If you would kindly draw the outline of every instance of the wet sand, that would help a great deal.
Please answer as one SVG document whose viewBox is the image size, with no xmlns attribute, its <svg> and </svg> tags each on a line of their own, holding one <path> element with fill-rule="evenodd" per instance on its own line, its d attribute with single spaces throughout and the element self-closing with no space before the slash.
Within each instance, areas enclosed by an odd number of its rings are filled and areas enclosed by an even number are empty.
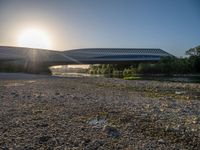
<svg viewBox="0 0 200 150">
<path fill-rule="evenodd" d="M 122 79 L 94 78 L 89 77 L 67 78 L 21 74 L 0 74 L 0 149 L 24 149 L 28 150 L 37 149 L 96 149 L 100 150 L 107 149 L 185 149 L 199 149 L 200 145 L 200 84 L 163 82 L 153 81 L 126 81 Z"/>
</svg>

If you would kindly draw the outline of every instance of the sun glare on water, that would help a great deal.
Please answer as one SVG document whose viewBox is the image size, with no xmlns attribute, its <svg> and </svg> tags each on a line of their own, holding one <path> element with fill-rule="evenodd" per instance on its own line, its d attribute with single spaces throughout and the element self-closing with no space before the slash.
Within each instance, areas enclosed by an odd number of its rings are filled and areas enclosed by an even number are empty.
<svg viewBox="0 0 200 150">
<path fill-rule="evenodd" d="M 48 34 L 44 31 L 40 29 L 36 28 L 26 28 L 28 29 L 24 29 L 20 34 L 18 40 L 18 45 L 22 47 L 38 48 L 47 49 L 51 49 L 52 47 L 50 38 Z"/>
</svg>

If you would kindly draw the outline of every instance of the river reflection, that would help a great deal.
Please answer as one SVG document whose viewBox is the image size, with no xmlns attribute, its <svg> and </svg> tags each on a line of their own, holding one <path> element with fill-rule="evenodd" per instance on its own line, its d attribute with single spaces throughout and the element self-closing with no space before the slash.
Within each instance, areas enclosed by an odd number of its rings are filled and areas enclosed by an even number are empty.
<svg viewBox="0 0 200 150">
<path fill-rule="evenodd" d="M 54 74 L 53 72 L 53 76 L 67 77 L 104 77 L 104 75 L 98 75 L 83 73 L 56 73 Z"/>
<path fill-rule="evenodd" d="M 191 83 L 200 83 L 200 76 L 143 76 L 140 78 L 134 80 L 147 80 L 164 81 L 176 82 Z M 82 73 L 55 73 L 57 74 L 53 74 L 53 76 L 68 77 L 98 77 L 115 78 L 124 78 L 121 76 L 117 76 L 105 75 L 101 75 Z"/>
</svg>

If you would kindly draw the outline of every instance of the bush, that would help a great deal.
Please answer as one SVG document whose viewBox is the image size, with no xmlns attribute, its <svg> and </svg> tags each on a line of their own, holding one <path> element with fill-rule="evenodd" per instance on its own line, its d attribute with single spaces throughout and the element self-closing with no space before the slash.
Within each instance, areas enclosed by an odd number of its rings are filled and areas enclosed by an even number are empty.
<svg viewBox="0 0 200 150">
<path fill-rule="evenodd" d="M 123 77 L 130 77 L 135 75 L 136 73 L 136 69 L 132 68 L 127 68 L 129 69 L 124 69 L 123 72 Z"/>
<path fill-rule="evenodd" d="M 132 77 L 139 73 L 140 74 L 166 74 L 164 75 L 179 74 L 200 73 L 200 56 L 191 56 L 188 58 L 182 58 L 168 57 L 162 58 L 159 62 L 154 64 L 146 63 L 140 63 L 139 65 L 135 64 L 133 68 L 133 65 L 131 64 L 118 64 L 120 65 L 112 64 L 111 66 L 111 64 L 95 66 L 91 66 L 90 69 L 90 73 L 97 74 L 111 74 L 116 77 L 122 77 L 120 76 L 127 77 Z"/>
<path fill-rule="evenodd" d="M 123 75 L 123 71 L 115 70 L 114 69 L 112 75 L 115 77 L 122 77 Z"/>
</svg>

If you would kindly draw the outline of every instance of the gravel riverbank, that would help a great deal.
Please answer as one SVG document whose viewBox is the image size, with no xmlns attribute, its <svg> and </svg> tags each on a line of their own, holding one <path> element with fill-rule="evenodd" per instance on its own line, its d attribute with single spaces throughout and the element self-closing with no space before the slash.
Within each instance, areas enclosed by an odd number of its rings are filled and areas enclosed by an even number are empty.
<svg viewBox="0 0 200 150">
<path fill-rule="evenodd" d="M 132 150 L 136 149 L 140 150 L 145 149 L 200 149 L 200 84 L 163 82 L 153 81 L 126 81 L 122 79 L 94 78 L 86 77 L 72 78 L 44 77 L 39 78 L 28 78 L 25 80 L 21 78 L 0 78 L 0 149 L 15 149 L 20 150 L 24 149 L 28 150 L 41 149 L 79 149 L 92 150 L 123 149 Z"/>
</svg>

